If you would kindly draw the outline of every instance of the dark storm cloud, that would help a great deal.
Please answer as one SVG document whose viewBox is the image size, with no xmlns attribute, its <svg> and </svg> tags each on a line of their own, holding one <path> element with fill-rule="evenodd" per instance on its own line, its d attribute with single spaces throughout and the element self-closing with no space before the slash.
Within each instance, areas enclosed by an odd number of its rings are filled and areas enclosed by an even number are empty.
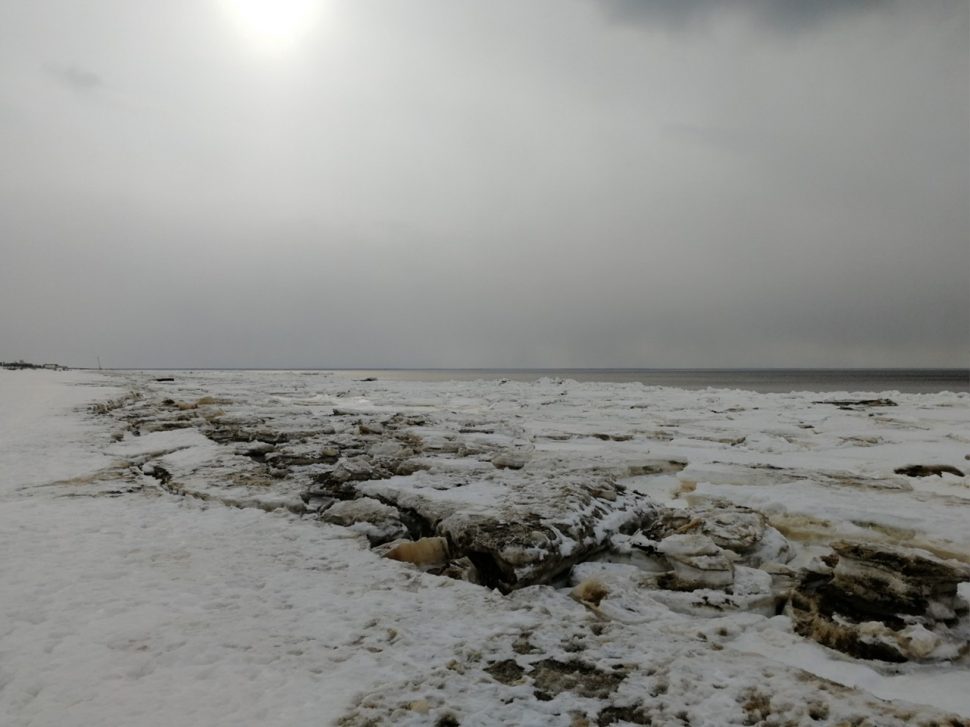
<svg viewBox="0 0 970 727">
<path fill-rule="evenodd" d="M 56 81 L 72 89 L 83 91 L 91 91 L 103 86 L 103 79 L 99 74 L 76 65 L 63 66 L 49 65 L 45 69 Z"/>
<path fill-rule="evenodd" d="M 594 0 L 615 20 L 622 23 L 637 24 L 671 30 L 682 30 L 700 27 L 724 13 L 742 14 L 748 19 L 771 30 L 786 33 L 798 33 L 816 28 L 824 23 L 863 12 L 887 8 L 895 4 L 895 0 Z"/>
</svg>

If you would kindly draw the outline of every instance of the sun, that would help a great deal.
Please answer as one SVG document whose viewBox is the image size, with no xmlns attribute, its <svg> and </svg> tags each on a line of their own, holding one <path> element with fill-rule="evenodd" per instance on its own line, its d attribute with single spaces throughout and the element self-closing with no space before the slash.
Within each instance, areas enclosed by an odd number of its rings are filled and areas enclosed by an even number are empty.
<svg viewBox="0 0 970 727">
<path fill-rule="evenodd" d="M 279 51 L 292 47 L 311 30 L 316 20 L 319 9 L 319 0 L 220 0 L 222 4 L 237 26 L 241 34 L 254 45 L 266 50 Z"/>
</svg>

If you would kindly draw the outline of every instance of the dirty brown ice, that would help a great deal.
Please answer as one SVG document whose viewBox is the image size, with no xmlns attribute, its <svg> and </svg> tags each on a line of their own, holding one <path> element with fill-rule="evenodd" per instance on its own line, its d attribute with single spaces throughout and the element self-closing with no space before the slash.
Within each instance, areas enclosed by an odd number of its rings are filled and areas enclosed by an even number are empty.
<svg viewBox="0 0 970 727">
<path fill-rule="evenodd" d="M 803 543 L 787 539 L 765 513 L 722 500 L 669 508 L 628 484 L 643 477 L 676 477 L 689 463 L 684 459 L 634 454 L 624 445 L 615 457 L 581 456 L 538 445 L 536 435 L 508 416 L 439 416 L 435 410 L 403 405 L 382 408 L 340 404 L 322 416 L 310 407 L 302 416 L 291 407 L 241 407 L 231 390 L 178 397 L 157 386 L 100 407 L 98 412 L 119 422 L 120 436 L 181 429 L 197 431 L 224 449 L 218 464 L 222 479 L 201 468 L 180 468 L 153 460 L 131 463 L 169 492 L 239 506 L 286 509 L 358 532 L 378 555 L 428 573 L 478 584 L 512 596 L 541 584 L 564 588 L 603 626 L 649 620 L 649 609 L 659 604 L 703 618 L 737 612 L 788 616 L 796 633 L 856 658 L 885 662 L 966 660 L 970 633 L 967 604 L 958 595 L 958 584 L 970 580 L 968 566 L 919 549 L 877 542 L 811 543 L 827 553 L 805 565 L 792 565 Z M 622 664 L 607 671 L 579 658 L 554 657 L 540 650 L 482 666 L 489 678 L 506 685 L 528 684 L 539 701 L 565 690 L 598 698 L 611 694 L 632 672 Z M 603 708 L 600 723 L 649 723 L 639 703 Z M 623 431 L 593 432 L 585 435 L 602 443 L 626 445 L 633 436 Z M 826 402 L 860 408 L 892 406 L 890 401 Z M 545 434 L 545 441 L 557 443 L 575 435 L 557 430 Z"/>
<path fill-rule="evenodd" d="M 604 465 L 564 460 L 539 451 L 521 428 L 502 420 L 444 421 L 405 410 L 377 416 L 350 406 L 333 408 L 325 426 L 273 415 L 250 419 L 227 412 L 231 398 L 204 395 L 190 401 L 132 395 L 112 406 L 100 406 L 101 413 L 113 413 L 135 433 L 197 427 L 212 440 L 230 447 L 240 466 L 226 499 L 229 504 L 248 504 L 239 487 L 260 502 L 259 489 L 298 493 L 301 502 L 286 505 L 363 534 L 378 553 L 440 575 L 466 580 L 507 592 L 535 584 L 565 582 L 578 564 L 591 561 L 636 562 L 649 589 L 703 593 L 704 599 L 691 603 L 709 610 L 752 608 L 790 614 L 798 633 L 856 657 L 894 661 L 962 656 L 967 651 L 966 605 L 957 594 L 957 584 L 970 578 L 966 566 L 914 549 L 887 545 L 835 542 L 828 560 L 796 571 L 786 565 L 793 558 L 793 547 L 762 513 L 726 502 L 690 508 L 665 509 L 622 483 L 629 476 L 676 474 L 687 462 L 646 457 Z M 167 488 L 208 498 L 158 464 L 150 469 Z M 835 401 L 826 404 L 892 407 L 889 400 Z M 624 434 L 592 433 L 600 441 L 625 441 Z M 924 469 L 900 468 L 900 473 L 925 477 Z"/>
</svg>

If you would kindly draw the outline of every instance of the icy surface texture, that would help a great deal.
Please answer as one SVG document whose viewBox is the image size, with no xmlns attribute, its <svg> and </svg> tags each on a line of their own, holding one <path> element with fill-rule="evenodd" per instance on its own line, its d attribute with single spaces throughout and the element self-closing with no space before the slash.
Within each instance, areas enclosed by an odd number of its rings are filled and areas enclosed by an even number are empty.
<svg viewBox="0 0 970 727">
<path fill-rule="evenodd" d="M 966 652 L 970 493 L 965 472 L 970 443 L 967 394 L 909 395 L 890 392 L 767 394 L 718 390 L 691 392 L 629 384 L 578 384 L 571 381 L 426 383 L 362 381 L 320 372 L 174 372 L 170 383 L 144 373 L 0 372 L 0 720 L 4 725 L 631 724 L 941 724 L 970 717 Z"/>
</svg>

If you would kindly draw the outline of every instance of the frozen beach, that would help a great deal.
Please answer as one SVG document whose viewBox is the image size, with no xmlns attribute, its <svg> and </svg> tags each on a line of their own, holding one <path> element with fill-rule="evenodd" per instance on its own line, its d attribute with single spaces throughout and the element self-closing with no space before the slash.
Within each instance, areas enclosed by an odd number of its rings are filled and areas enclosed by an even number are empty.
<svg viewBox="0 0 970 727">
<path fill-rule="evenodd" d="M 713 389 L 699 391 L 571 380 L 427 382 L 353 379 L 324 372 L 0 372 L 0 725 L 485 725 L 964 724 L 970 717 L 967 599 L 970 595 L 970 394 L 877 392 L 774 393 Z"/>
</svg>

